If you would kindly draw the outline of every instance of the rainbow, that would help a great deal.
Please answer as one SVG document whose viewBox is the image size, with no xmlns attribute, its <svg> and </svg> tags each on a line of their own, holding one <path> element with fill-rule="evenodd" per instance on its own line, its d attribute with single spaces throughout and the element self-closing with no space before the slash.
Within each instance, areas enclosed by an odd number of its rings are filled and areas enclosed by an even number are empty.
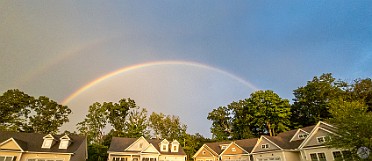
<svg viewBox="0 0 372 161">
<path fill-rule="evenodd" d="M 64 105 L 66 105 L 75 98 L 90 88 L 102 82 L 120 74 L 122 74 L 133 70 L 150 67 L 166 65 L 179 65 L 196 67 L 214 71 L 223 74 L 232 78 L 243 84 L 245 86 L 255 91 L 259 89 L 256 87 L 251 83 L 235 75 L 221 69 L 207 65 L 199 63 L 186 61 L 157 61 L 155 62 L 150 62 L 128 66 L 119 69 L 102 76 L 88 83 L 77 90 L 64 99 L 62 103 Z"/>
</svg>

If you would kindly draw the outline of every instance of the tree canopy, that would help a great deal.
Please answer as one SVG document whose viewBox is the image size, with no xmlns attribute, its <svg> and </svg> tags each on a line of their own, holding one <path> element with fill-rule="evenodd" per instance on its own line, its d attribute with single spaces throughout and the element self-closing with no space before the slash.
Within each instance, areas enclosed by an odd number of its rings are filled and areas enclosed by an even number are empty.
<svg viewBox="0 0 372 161">
<path fill-rule="evenodd" d="M 72 111 L 66 106 L 61 105 L 45 96 L 41 96 L 37 99 L 17 89 L 7 91 L 0 96 L 0 129 L 10 131 L 28 132 L 45 133 L 50 133 L 54 134 L 58 132 L 59 128 L 65 123 L 69 121 L 68 116 Z"/>
</svg>

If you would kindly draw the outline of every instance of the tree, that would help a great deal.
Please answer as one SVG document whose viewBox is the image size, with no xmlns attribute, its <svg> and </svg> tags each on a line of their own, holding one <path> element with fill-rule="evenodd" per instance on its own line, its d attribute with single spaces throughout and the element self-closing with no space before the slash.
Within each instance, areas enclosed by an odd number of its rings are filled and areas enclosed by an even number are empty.
<svg viewBox="0 0 372 161">
<path fill-rule="evenodd" d="M 249 99 L 243 99 L 245 100 L 240 100 L 237 102 L 232 102 L 232 103 L 228 105 L 228 109 L 230 109 L 234 117 L 232 117 L 232 139 L 238 140 L 243 139 L 251 138 L 256 137 L 254 136 L 259 137 L 260 133 L 263 133 L 261 129 L 256 126 L 255 121 L 254 123 L 255 119 L 256 108 L 252 106 L 250 106 Z"/>
<path fill-rule="evenodd" d="M 4 130 L 15 131 L 28 131 L 29 128 L 27 123 L 28 121 L 28 115 L 30 114 L 31 110 L 35 104 L 35 99 L 27 94 L 17 89 L 13 89 L 15 90 L 9 90 L 4 93 L 0 97 L 0 129 Z"/>
<path fill-rule="evenodd" d="M 186 134 L 187 126 L 183 124 L 180 122 L 180 118 L 178 116 L 170 115 L 166 115 L 162 113 L 158 114 L 154 112 L 150 115 L 149 121 L 149 125 L 152 129 L 153 130 L 156 137 L 158 137 L 169 140 L 175 140 L 173 139 L 179 140 L 184 138 Z"/>
<path fill-rule="evenodd" d="M 351 89 L 347 92 L 349 92 L 351 96 L 351 100 L 357 100 L 365 102 L 368 108 L 368 111 L 372 111 L 372 80 L 369 78 L 365 78 L 367 79 L 357 79 L 353 81 L 355 82 L 351 85 Z"/>
<path fill-rule="evenodd" d="M 108 147 L 104 145 L 98 144 L 92 144 L 88 145 L 88 157 L 87 161 L 107 161 L 108 153 L 107 154 Z"/>
<path fill-rule="evenodd" d="M 231 137 L 232 130 L 232 126 L 230 114 L 230 110 L 226 107 L 223 107 L 221 106 L 216 109 L 213 109 L 213 111 L 209 113 L 207 119 L 212 121 L 211 133 L 213 134 L 212 138 L 217 141 L 226 140 L 230 139 Z"/>
<path fill-rule="evenodd" d="M 187 134 L 182 143 L 181 141 L 183 140 L 179 140 L 183 147 L 184 150 L 187 156 L 187 158 L 192 158 L 192 157 L 200 148 L 203 144 L 210 141 L 209 139 L 203 137 L 201 134 L 197 133 L 193 135 L 191 134 Z"/>
<path fill-rule="evenodd" d="M 132 109 L 129 113 L 127 121 L 125 122 L 126 132 L 127 133 L 126 136 L 128 137 L 137 138 L 142 136 L 147 137 L 149 136 L 148 124 L 147 115 L 147 110 L 143 108 L 142 107 L 141 111 L 139 107 Z"/>
<path fill-rule="evenodd" d="M 58 132 L 58 128 L 61 126 L 65 123 L 69 121 L 68 116 L 71 112 L 71 110 L 66 106 L 60 105 L 56 102 L 44 96 L 40 96 L 36 101 L 36 105 L 33 109 L 36 114 L 30 117 L 30 123 L 35 133 L 50 133 L 55 134 Z"/>
<path fill-rule="evenodd" d="M 332 116 L 329 111 L 329 101 L 345 95 L 345 91 L 341 89 L 348 87 L 346 83 L 341 81 L 337 81 L 330 72 L 326 74 L 322 74 L 319 78 L 315 77 L 310 81 L 307 82 L 306 86 L 300 87 L 298 89 L 294 90 L 294 94 L 295 98 L 293 100 L 294 102 L 291 108 L 292 116 L 291 121 L 296 127 L 307 126 L 313 125 L 322 120 L 328 119 Z"/>
<path fill-rule="evenodd" d="M 86 135 L 88 137 L 88 141 L 89 143 L 93 143 L 100 144 L 103 140 L 103 130 L 105 127 L 107 123 L 107 111 L 105 107 L 100 104 L 100 103 L 97 102 L 89 106 L 89 110 L 84 121 L 78 123 L 77 126 L 79 133 Z"/>
<path fill-rule="evenodd" d="M 335 148 L 348 150 L 351 152 L 351 156 L 355 161 L 360 159 L 357 154 L 358 149 L 362 147 L 367 147 L 368 149 L 372 149 L 372 135 L 371 137 L 372 129 L 372 112 L 367 112 L 368 108 L 364 102 L 354 101 L 346 101 L 342 99 L 333 100 L 330 104 L 330 113 L 332 114 L 333 118 L 330 119 L 331 123 L 335 126 L 337 130 L 337 134 L 332 135 L 327 144 L 331 147 Z M 372 156 L 368 156 L 370 157 L 366 160 L 372 160 Z M 346 160 L 351 160 L 351 158 L 346 158 Z"/>
<path fill-rule="evenodd" d="M 260 90 L 252 93 L 250 99 L 249 97 L 248 105 L 256 109 L 254 116 L 254 121 L 257 127 L 261 128 L 271 136 L 277 135 L 277 133 L 286 131 L 289 129 L 291 112 L 290 111 L 290 105 L 288 100 L 280 98 L 277 94 L 270 90 L 262 91 Z"/>
<path fill-rule="evenodd" d="M 119 100 L 119 103 L 114 103 L 110 102 L 108 103 L 104 102 L 103 105 L 107 111 L 108 117 L 107 115 L 108 121 L 113 127 L 115 131 L 124 132 L 125 128 L 125 124 L 124 123 L 128 114 L 128 112 L 131 108 L 135 108 L 137 107 L 135 101 L 129 98 L 127 99 L 124 98 L 124 99 Z"/>
<path fill-rule="evenodd" d="M 4 130 L 26 132 L 49 133 L 57 133 L 59 128 L 65 123 L 69 121 L 68 116 L 72 111 L 66 106 L 61 105 L 45 96 L 41 96 L 37 99 L 17 89 L 14 90 L 9 90 L 3 94 L 0 98 L 0 129 Z"/>
</svg>

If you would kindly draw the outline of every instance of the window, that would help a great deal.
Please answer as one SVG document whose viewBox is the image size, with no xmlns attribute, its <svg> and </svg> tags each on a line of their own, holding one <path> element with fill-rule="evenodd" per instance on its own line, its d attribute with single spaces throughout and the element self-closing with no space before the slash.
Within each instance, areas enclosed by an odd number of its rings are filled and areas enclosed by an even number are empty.
<svg viewBox="0 0 372 161">
<path fill-rule="evenodd" d="M 156 161 L 156 158 L 145 157 L 141 159 L 143 160 L 141 161 Z M 125 161 L 126 161 L 126 160 L 125 159 Z"/>
<path fill-rule="evenodd" d="M 221 150 L 223 150 L 227 148 L 227 146 L 226 145 L 222 145 L 221 148 Z"/>
<path fill-rule="evenodd" d="M 204 151 L 201 153 L 204 155 L 207 153 Z"/>
<path fill-rule="evenodd" d="M 325 141 L 325 136 L 319 136 L 321 137 L 317 137 L 317 142 L 320 143 L 324 143 Z"/>
<path fill-rule="evenodd" d="M 162 148 L 163 151 L 167 151 L 167 146 L 165 145 L 163 145 Z"/>
<path fill-rule="evenodd" d="M 307 136 L 307 134 L 300 134 L 297 136 L 301 139 L 305 139 Z"/>
<path fill-rule="evenodd" d="M 143 143 L 140 143 L 139 146 L 140 150 L 143 146 Z"/>
<path fill-rule="evenodd" d="M 51 139 L 48 139 L 44 140 L 42 147 L 43 148 L 50 148 L 53 142 L 53 140 Z"/>
<path fill-rule="evenodd" d="M 318 161 L 317 155 L 314 153 L 312 154 L 310 154 L 311 161 Z"/>
<path fill-rule="evenodd" d="M 232 151 L 235 152 L 236 152 L 236 148 L 232 148 Z"/>
<path fill-rule="evenodd" d="M 127 158 L 123 157 L 113 157 L 112 161 L 127 161 Z"/>
<path fill-rule="evenodd" d="M 268 149 L 269 147 L 269 145 L 267 144 L 262 144 L 261 147 L 263 149 Z"/>
<path fill-rule="evenodd" d="M 173 151 L 177 151 L 177 146 L 173 146 Z"/>
<path fill-rule="evenodd" d="M 67 148 L 69 144 L 69 140 L 63 140 L 60 142 L 59 149 L 67 149 Z"/>
<path fill-rule="evenodd" d="M 16 160 L 16 156 L 0 156 L 0 161 L 15 161 Z"/>
<path fill-rule="evenodd" d="M 310 155 L 311 161 L 326 161 L 326 158 L 325 153 L 311 153 Z"/>
<path fill-rule="evenodd" d="M 42 158 L 38 159 L 27 159 L 27 161 L 63 161 L 63 159 L 49 159 Z"/>
<path fill-rule="evenodd" d="M 343 159 L 342 155 L 340 151 L 334 151 L 333 154 L 334 160 L 338 160 Z"/>
</svg>

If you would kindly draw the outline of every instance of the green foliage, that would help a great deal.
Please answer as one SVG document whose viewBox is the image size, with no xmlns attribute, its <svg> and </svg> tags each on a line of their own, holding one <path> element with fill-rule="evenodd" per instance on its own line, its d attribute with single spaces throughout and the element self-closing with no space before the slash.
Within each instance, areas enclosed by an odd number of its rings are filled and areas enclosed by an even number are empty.
<svg viewBox="0 0 372 161">
<path fill-rule="evenodd" d="M 280 98 L 277 94 L 270 90 L 264 91 L 257 91 L 251 94 L 251 97 L 249 98 L 248 105 L 255 109 L 255 113 L 253 113 L 253 121 L 257 127 L 263 129 L 263 132 L 268 132 L 271 136 L 275 135 L 280 132 L 283 132 L 289 130 L 290 121 L 289 121 L 291 113 L 290 110 L 290 105 L 288 100 Z M 249 110 L 252 111 L 254 110 Z"/>
<path fill-rule="evenodd" d="M 209 113 L 208 118 L 210 120 L 212 120 L 212 124 L 211 131 L 213 135 L 213 139 L 218 140 L 238 139 L 242 139 L 256 137 L 263 134 L 275 135 L 280 132 L 288 130 L 290 122 L 289 119 L 291 114 L 289 100 L 280 98 L 277 94 L 276 95 L 273 91 L 268 90 L 264 91 L 257 91 L 251 94 L 250 98 L 236 102 L 233 102 L 226 107 L 220 107 L 216 109 Z"/>
<path fill-rule="evenodd" d="M 61 105 L 45 96 L 41 96 L 37 99 L 17 89 L 13 90 L 7 90 L 4 94 L 0 96 L 0 129 L 10 131 L 30 132 L 45 133 L 57 133 L 59 128 L 65 123 L 69 121 L 68 116 L 72 111 L 66 106 Z"/>
<path fill-rule="evenodd" d="M 299 89 L 294 90 L 294 94 L 295 98 L 293 100 L 294 102 L 291 109 L 292 115 L 291 119 L 292 123 L 296 124 L 295 127 L 315 125 L 319 121 L 325 120 L 331 117 L 329 110 L 329 101 L 341 97 L 345 96 L 346 92 L 342 89 L 347 88 L 347 83 L 341 81 L 337 81 L 330 72 L 326 74 L 322 74 L 319 78 L 315 77 L 310 81 L 308 81 L 306 86 L 297 88 Z"/>
<path fill-rule="evenodd" d="M 107 154 L 108 147 L 100 144 L 91 144 L 89 145 L 88 146 L 88 157 L 87 161 L 107 161 L 108 153 Z"/>
<path fill-rule="evenodd" d="M 184 139 L 185 140 L 179 140 L 182 145 L 183 142 L 183 148 L 187 156 L 187 158 L 192 159 L 192 157 L 203 144 L 210 141 L 210 140 L 205 138 L 201 135 L 198 133 L 197 133 L 193 135 L 189 134 L 188 133 Z"/>
<path fill-rule="evenodd" d="M 345 101 L 341 99 L 331 101 L 330 106 L 331 106 L 330 111 L 333 117 L 330 121 L 337 129 L 337 134 L 331 136 L 328 146 L 335 148 L 344 149 L 350 151 L 354 160 L 360 159 L 357 155 L 357 150 L 361 147 L 366 147 L 372 150 L 372 135 L 371 137 L 372 129 L 372 112 L 367 112 L 368 108 L 364 102 L 354 101 Z M 371 154 L 367 160 L 372 160 L 372 156 Z"/>
<path fill-rule="evenodd" d="M 176 139 L 179 140 L 185 138 L 187 128 L 188 127 L 180 122 L 180 118 L 178 116 L 170 115 L 166 115 L 162 113 L 158 114 L 154 112 L 150 115 L 149 122 L 149 126 L 153 129 L 155 136 L 163 139 L 172 140 Z"/>
<path fill-rule="evenodd" d="M 116 131 L 122 131 L 122 133 L 125 129 L 125 127 L 124 123 L 126 120 L 126 118 L 130 109 L 132 108 L 136 108 L 137 107 L 135 101 L 129 98 L 127 99 L 123 99 L 119 100 L 119 103 L 113 103 L 111 102 L 107 103 L 103 103 L 103 105 L 107 111 L 108 116 L 107 117 L 108 121 L 113 127 Z"/>
<path fill-rule="evenodd" d="M 44 96 L 40 96 L 39 99 L 37 99 L 35 108 L 33 109 L 36 114 L 30 117 L 30 123 L 33 128 L 34 132 L 41 133 L 51 133 L 55 134 L 58 132 L 58 128 L 62 126 L 63 124 L 64 123 L 69 121 L 68 116 L 71 112 L 71 110 L 66 106 L 60 105 L 56 102 Z"/>
<path fill-rule="evenodd" d="M 147 137 L 145 138 L 149 137 L 148 123 L 147 116 L 147 110 L 143 108 L 143 109 L 140 110 L 139 108 L 135 108 L 129 112 L 128 118 L 126 122 L 125 121 L 126 133 L 126 137 L 134 138 L 138 138 L 142 136 Z"/>
<path fill-rule="evenodd" d="M 100 144 L 103 140 L 103 130 L 105 127 L 107 123 L 107 109 L 99 103 L 97 102 L 90 106 L 89 105 L 89 110 L 84 121 L 80 122 L 77 124 L 77 128 L 80 134 L 83 134 L 87 136 L 88 140 L 89 144 L 90 143 Z"/>
<path fill-rule="evenodd" d="M 216 109 L 213 109 L 213 111 L 209 113 L 207 119 L 212 121 L 211 133 L 213 134 L 212 138 L 217 141 L 226 140 L 227 140 L 230 138 L 232 131 L 232 126 L 230 114 L 230 110 L 226 107 L 220 107 Z"/>
</svg>

